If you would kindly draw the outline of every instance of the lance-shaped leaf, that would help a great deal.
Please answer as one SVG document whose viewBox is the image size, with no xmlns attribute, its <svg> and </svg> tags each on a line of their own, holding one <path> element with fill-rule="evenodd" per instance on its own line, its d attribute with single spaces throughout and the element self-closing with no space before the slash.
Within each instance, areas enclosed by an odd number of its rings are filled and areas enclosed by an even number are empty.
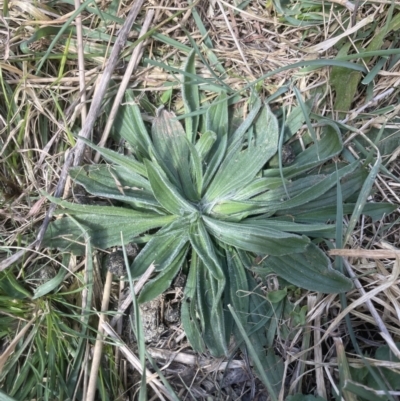
<svg viewBox="0 0 400 401">
<path fill-rule="evenodd" d="M 249 309 L 249 298 L 248 294 L 249 288 L 246 272 L 243 263 L 242 263 L 238 253 L 234 248 L 229 247 L 229 248 L 225 250 L 226 260 L 228 271 L 229 292 L 230 298 L 230 302 L 234 307 L 242 324 L 246 326 Z"/>
<path fill-rule="evenodd" d="M 177 215 L 182 215 L 195 212 L 197 211 L 177 190 L 168 179 L 166 175 L 159 165 L 155 160 L 151 161 L 145 160 L 145 163 L 150 183 L 155 197 L 163 207 L 171 213 Z"/>
<path fill-rule="evenodd" d="M 251 224 L 253 221 L 256 222 L 259 227 L 265 227 L 266 230 L 272 228 L 281 231 L 293 233 L 302 234 L 312 237 L 334 238 L 335 233 L 336 225 L 332 224 L 302 224 L 284 220 L 279 218 L 260 219 L 254 218 L 246 219 L 246 223 Z"/>
<path fill-rule="evenodd" d="M 206 226 L 210 233 L 222 242 L 235 247 L 252 252 L 263 254 L 275 255 L 279 256 L 294 253 L 303 252 L 310 241 L 307 237 L 287 233 L 271 228 L 266 228 L 259 224 L 255 221 L 250 224 L 243 222 L 236 223 L 220 221 L 207 217 L 203 217 Z"/>
<path fill-rule="evenodd" d="M 267 191 L 277 188 L 282 187 L 282 177 L 260 177 L 254 179 L 249 183 L 244 186 L 235 193 L 234 199 L 239 201 L 242 200 L 247 200 Z M 290 181 L 285 181 L 286 185 L 288 185 Z"/>
<path fill-rule="evenodd" d="M 227 96 L 225 92 L 222 92 L 217 100 L 217 104 L 210 106 L 206 114 L 206 130 L 216 132 L 217 138 L 208 155 L 205 162 L 206 164 L 206 170 L 204 176 L 204 188 L 207 188 L 224 158 L 227 148 L 228 126 L 228 107 Z"/>
<path fill-rule="evenodd" d="M 295 254 L 289 254 L 284 257 L 269 256 L 264 263 L 267 267 L 271 268 L 275 273 L 289 282 L 301 288 L 324 293 L 341 293 L 351 290 L 352 286 L 351 280 L 332 268 L 329 260 L 321 250 L 313 244 L 311 242 L 303 253 Z"/>
<path fill-rule="evenodd" d="M 196 251 L 198 255 L 210 272 L 215 279 L 220 281 L 223 288 L 225 281 L 225 277 L 221 266 L 217 256 L 215 252 L 214 245 L 202 221 L 198 219 L 198 221 L 192 224 L 190 228 L 190 240 L 193 247 Z"/>
<path fill-rule="evenodd" d="M 144 158 L 150 158 L 150 153 L 153 148 L 153 146 L 141 116 L 139 106 L 135 103 L 135 99 L 132 91 L 128 90 L 125 95 L 125 102 L 120 108 L 115 119 L 113 129 L 116 133 L 126 140 L 131 147 L 137 157 L 140 161 Z"/>
<path fill-rule="evenodd" d="M 144 165 L 130 156 L 126 156 L 106 148 L 100 147 L 95 145 L 91 142 L 85 138 L 79 136 L 79 140 L 80 139 L 90 147 L 98 152 L 108 161 L 125 168 L 126 170 L 131 172 L 135 175 L 139 174 L 140 175 L 146 177 L 146 169 Z"/>
<path fill-rule="evenodd" d="M 209 268 L 204 263 L 200 256 L 201 261 L 198 266 L 197 273 L 197 294 L 198 310 L 202 326 L 203 337 L 206 344 L 213 356 L 228 355 L 228 346 L 226 342 L 226 334 L 224 320 L 224 316 L 220 294 L 216 293 L 215 290 L 218 285 Z"/>
<path fill-rule="evenodd" d="M 201 263 L 195 251 L 192 251 L 189 271 L 184 291 L 184 299 L 181 305 L 181 319 L 184 330 L 187 337 L 194 350 L 198 352 L 203 352 L 205 346 L 202 335 L 199 319 L 199 314 L 197 311 L 198 307 L 197 302 L 197 278 L 198 264 Z M 204 321 L 202 325 L 204 328 Z"/>
<path fill-rule="evenodd" d="M 189 223 L 187 219 L 178 219 L 169 224 L 165 225 L 162 229 L 161 228 L 145 246 L 137 256 L 131 266 L 131 273 L 133 278 L 139 278 L 152 263 L 156 266 L 156 271 L 160 271 L 166 268 L 179 253 L 188 241 L 188 237 L 187 228 Z"/>
<path fill-rule="evenodd" d="M 70 174 L 74 181 L 83 186 L 90 194 L 102 197 L 118 200 L 128 204 L 134 204 L 143 209 L 150 209 L 155 211 L 161 209 L 159 202 L 153 196 L 150 184 L 146 179 L 134 173 L 129 174 L 125 169 L 117 166 L 97 165 L 92 166 L 87 166 L 71 169 Z"/>
<path fill-rule="evenodd" d="M 287 194 L 280 199 L 280 203 L 275 203 L 266 207 L 266 211 L 290 210 L 292 208 L 307 204 L 312 201 L 317 199 L 324 194 L 328 192 L 331 188 L 335 186 L 338 178 L 340 179 L 346 175 L 351 173 L 360 165 L 357 161 L 341 169 L 326 176 L 319 182 L 308 188 L 304 187 L 302 192 L 288 199 L 287 198 Z M 267 194 L 256 197 L 256 200 L 266 200 L 270 194 Z M 287 188 L 289 194 L 290 196 L 289 188 Z"/>
<path fill-rule="evenodd" d="M 278 211 L 277 215 L 283 213 L 296 215 L 305 211 L 313 210 L 316 211 L 323 207 L 336 205 L 337 201 L 337 186 L 333 186 L 331 189 L 315 199 L 307 203 L 303 203 L 296 206 L 287 206 L 287 203 L 284 203 L 282 208 Z M 340 186 L 343 200 L 345 201 L 360 189 L 367 174 L 363 168 L 359 168 L 353 172 L 343 177 Z M 328 179 L 330 183 L 334 174 L 333 172 Z M 342 175 L 340 172 L 344 169 L 340 169 L 338 173 Z"/>
<path fill-rule="evenodd" d="M 75 219 L 86 229 L 90 237 L 93 246 L 104 249 L 121 244 L 121 232 L 127 244 L 132 241 L 140 234 L 151 229 L 163 226 L 175 220 L 177 216 L 162 216 L 155 214 L 136 211 L 124 208 L 102 206 L 69 204 L 68 202 L 62 201 L 58 203 L 69 208 L 65 212 L 73 214 Z M 84 250 L 84 242 L 81 231 L 76 224 L 72 222 L 70 218 L 64 217 L 51 223 L 44 238 L 44 245 L 53 248 L 57 248 L 65 250 L 70 250 L 75 253 L 82 254 Z"/>
<path fill-rule="evenodd" d="M 237 137 L 235 143 L 229 151 L 204 196 L 207 201 L 211 202 L 217 199 L 234 198 L 237 191 L 241 190 L 243 186 L 252 181 L 256 175 L 266 163 L 276 152 L 278 144 L 279 129 L 276 118 L 271 111 L 268 106 L 264 106 L 256 122 L 254 129 L 248 133 L 253 134 L 248 138 L 246 150 L 242 150 L 242 142 L 246 133 L 244 130 L 241 137 Z"/>
<path fill-rule="evenodd" d="M 93 181 L 106 187 L 113 188 L 120 185 L 123 187 L 119 189 L 128 188 L 134 190 L 139 190 L 152 195 L 151 185 L 147 179 L 127 168 L 115 165 L 86 165 L 69 169 L 69 173 L 72 179 L 84 186 L 91 181 Z M 147 176 L 147 172 L 144 165 L 143 167 Z"/>
<path fill-rule="evenodd" d="M 168 176 L 173 177 L 173 183 L 177 185 L 181 193 L 186 195 L 187 199 L 196 199 L 196 193 L 191 179 L 189 167 L 190 167 L 189 158 L 190 152 L 185 131 L 180 123 L 176 118 L 174 114 L 163 109 L 158 112 L 158 116 L 154 119 L 152 127 L 152 137 L 157 156 L 162 162 L 162 166 L 169 170 Z"/>
<path fill-rule="evenodd" d="M 202 162 L 204 162 L 207 156 L 214 144 L 217 138 L 217 136 L 215 132 L 211 131 L 207 131 L 203 134 L 202 134 L 198 140 L 195 145 Z"/>
<path fill-rule="evenodd" d="M 310 211 L 298 212 L 289 216 L 280 213 L 280 219 L 289 219 L 287 220 L 303 223 L 310 223 L 325 222 L 329 220 L 333 220 L 336 218 L 337 206 L 329 206 L 325 207 L 321 207 Z M 382 218 L 383 215 L 391 213 L 399 207 L 393 204 L 380 202 L 378 203 L 367 203 L 363 209 L 363 214 L 371 217 L 374 222 Z M 351 203 L 343 205 L 343 214 L 351 214 L 354 209 L 355 204 Z"/>
<path fill-rule="evenodd" d="M 320 165 L 331 159 L 342 151 L 343 146 L 340 132 L 330 128 L 318 143 L 318 147 L 315 143 L 309 147 L 298 155 L 297 155 L 294 163 L 289 166 L 282 169 L 283 175 L 286 178 L 291 178 Z M 271 168 L 263 171 L 263 175 L 266 177 L 280 177 L 280 172 L 278 168 L 274 169 Z"/>
<path fill-rule="evenodd" d="M 198 83 L 193 81 L 193 79 L 184 73 L 183 77 L 182 96 L 185 112 L 186 113 L 190 113 L 196 111 L 200 108 L 199 92 Z M 199 115 L 189 117 L 185 118 L 185 124 L 186 134 L 189 141 L 192 142 L 196 136 L 199 123 Z M 184 71 L 185 71 L 194 75 L 196 70 L 195 69 L 195 52 L 194 50 L 189 53 L 188 57 L 184 66 Z"/>
<path fill-rule="evenodd" d="M 250 128 L 252 124 L 260 110 L 262 103 L 260 99 L 261 98 L 257 98 L 253 104 L 250 111 L 246 118 L 233 133 L 229 136 L 228 141 L 228 152 L 232 150 L 236 145 L 237 142 L 242 142 L 245 134 Z"/>
<path fill-rule="evenodd" d="M 138 300 L 139 303 L 142 303 L 150 301 L 165 291 L 170 287 L 173 280 L 178 273 L 182 266 L 185 260 L 188 249 L 188 245 L 185 243 L 183 247 L 178 247 L 172 251 L 174 251 L 164 263 L 165 267 L 160 271 L 155 278 L 148 281 L 143 288 L 140 293 Z"/>
</svg>

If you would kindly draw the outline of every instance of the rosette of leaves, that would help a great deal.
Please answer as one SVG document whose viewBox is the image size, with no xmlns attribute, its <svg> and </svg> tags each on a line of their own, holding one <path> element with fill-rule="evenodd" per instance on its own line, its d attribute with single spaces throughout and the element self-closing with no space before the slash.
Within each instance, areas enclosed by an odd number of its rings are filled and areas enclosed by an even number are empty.
<svg viewBox="0 0 400 401">
<path fill-rule="evenodd" d="M 84 249 L 82 226 L 86 229 L 94 246 L 104 249 L 125 243 L 136 242 L 145 232 L 147 241 L 131 266 L 132 277 L 137 278 L 154 262 L 157 274 L 144 286 L 138 302 L 145 302 L 164 292 L 183 266 L 189 267 L 182 312 L 183 325 L 194 349 L 201 351 L 205 344 L 214 355 L 227 354 L 233 323 L 226 305 L 232 304 L 246 326 L 250 300 L 244 295 L 252 290 L 250 283 L 254 284 L 250 271 L 256 257 L 265 258 L 263 266 L 289 282 L 305 289 L 327 293 L 337 293 L 351 290 L 352 282 L 330 266 L 329 260 L 313 242 L 312 238 L 327 239 L 335 237 L 335 225 L 325 223 L 335 218 L 338 185 L 344 202 L 361 188 L 366 175 L 358 163 L 329 167 L 322 166 L 343 149 L 340 136 L 333 130 L 298 154 L 294 163 L 287 167 L 266 169 L 267 163 L 278 151 L 280 135 L 277 119 L 266 104 L 256 97 L 251 99 L 247 116 L 239 123 L 232 124 L 226 93 L 221 93 L 202 118 L 194 113 L 200 106 L 198 86 L 193 83 L 194 58 L 191 54 L 186 64 L 182 91 L 186 114 L 183 125 L 171 112 L 161 110 L 155 118 L 149 133 L 131 93 L 127 93 L 125 105 L 121 108 L 115 128 L 126 142 L 131 152 L 126 155 L 85 142 L 101 154 L 108 163 L 70 169 L 71 178 L 93 195 L 113 200 L 109 206 L 75 204 L 54 199 L 60 206 L 59 212 L 67 215 L 51 223 L 45 238 L 46 245 L 81 253 Z M 352 205 L 344 203 L 344 212 L 351 212 Z"/>
</svg>

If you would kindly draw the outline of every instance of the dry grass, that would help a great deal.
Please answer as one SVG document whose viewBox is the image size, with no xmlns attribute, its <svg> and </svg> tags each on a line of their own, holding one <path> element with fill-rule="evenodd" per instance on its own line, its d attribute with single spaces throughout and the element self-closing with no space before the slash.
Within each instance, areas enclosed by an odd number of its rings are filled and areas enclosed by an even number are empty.
<svg viewBox="0 0 400 401">
<path fill-rule="evenodd" d="M 314 113 L 313 125 L 318 136 L 324 117 L 340 121 L 346 132 L 347 157 L 366 158 L 370 149 L 362 137 L 371 134 L 372 141 L 383 126 L 392 131 L 378 143 L 383 159 L 383 165 L 376 179 L 373 200 L 400 204 L 399 155 L 399 93 L 400 73 L 399 52 L 393 51 L 373 78 L 373 85 L 358 85 L 348 110 L 338 109 L 338 90 L 332 86 L 332 68 L 306 68 L 308 60 L 333 59 L 349 42 L 349 54 L 365 52 L 384 28 L 399 15 L 398 5 L 391 9 L 390 1 L 348 2 L 313 2 L 299 1 L 286 4 L 286 18 L 279 10 L 279 2 L 250 1 L 242 11 L 238 2 L 199 0 L 192 5 L 176 1 L 162 2 L 145 2 L 123 48 L 123 55 L 131 54 L 147 12 L 154 10 L 153 26 L 159 35 L 146 38 L 138 67 L 129 78 L 128 86 L 135 89 L 158 107 L 167 91 L 179 87 L 179 76 L 172 70 L 153 65 L 153 60 L 177 68 L 181 67 L 192 44 L 187 33 L 208 58 L 212 70 L 218 71 L 218 63 L 213 63 L 208 46 L 226 71 L 220 76 L 233 91 L 238 91 L 251 82 L 279 68 L 282 70 L 257 83 L 256 89 L 266 98 L 282 88 L 288 87 L 272 104 L 276 107 L 285 106 L 289 112 L 298 104 L 292 87 L 296 85 Z M 84 281 L 85 263 L 45 249 L 35 252 L 33 244 L 50 204 L 42 193 L 54 194 L 68 156 L 76 142 L 75 136 L 87 120 L 88 112 L 111 54 L 111 49 L 134 2 L 113 2 L 105 0 L 89 4 L 91 11 L 83 11 L 80 18 L 65 24 L 74 12 L 73 2 L 0 1 L 0 78 L 0 264 L 3 276 L 9 271 L 31 293 L 38 283 L 29 284 L 29 268 L 66 265 L 71 272 L 59 286 L 64 294 L 80 287 Z M 346 244 L 345 267 L 359 279 L 359 286 L 346 295 L 347 308 L 339 296 L 291 292 L 291 301 L 300 308 L 307 305 L 302 323 L 290 314 L 279 321 L 275 352 L 283 357 L 285 367 L 281 397 L 300 391 L 330 399 L 333 389 L 340 388 L 344 360 L 352 367 L 376 366 L 388 368 L 400 373 L 399 361 L 373 359 L 376 349 L 385 344 L 400 357 L 394 342 L 400 342 L 399 243 L 399 209 L 394 213 L 376 222 L 362 215 Z M 192 353 L 178 323 L 169 327 L 159 343 L 149 348 L 150 355 L 159 363 L 180 399 L 266 399 L 264 387 L 252 374 L 246 355 L 236 354 L 230 364 Z M 31 300 L 25 314 L 14 315 L 4 308 L 2 316 L 18 316 L 12 329 L 1 331 L 3 350 L 14 350 L 12 340 L 22 333 L 22 323 L 35 315 L 39 321 L 47 313 L 45 305 Z M 121 384 L 115 385 L 122 399 L 137 392 L 137 382 L 130 380 L 129 350 L 123 348 Z M 111 100 L 122 81 L 127 61 L 117 62 L 111 76 L 112 82 L 102 99 Z M 383 37 L 376 50 L 397 49 L 399 40 L 397 23 Z M 94 117 L 94 130 L 87 130 L 98 142 L 107 122 L 101 109 Z M 93 306 L 99 311 L 102 295 L 102 279 L 95 266 L 94 274 L 98 281 L 93 294 Z M 199 57 L 196 72 L 204 78 L 213 78 L 210 70 Z M 365 358 L 359 355 L 352 342 L 345 319 L 346 315 L 354 331 L 354 335 Z M 178 90 L 166 102 L 179 111 L 183 105 Z M 382 57 L 363 58 L 363 65 L 369 73 Z M 153 377 L 163 396 L 155 395 L 152 399 L 171 399 L 158 377 Z M 78 308 L 83 306 L 82 296 L 69 295 L 68 302 Z M 88 341 L 86 363 L 81 369 L 87 376 L 92 345 Z M 118 302 L 118 285 L 113 283 L 111 301 L 115 307 Z M 276 280 L 263 284 L 264 293 L 277 288 Z M 67 27 L 66 33 L 53 43 L 54 36 L 61 27 Z M 200 18 L 208 35 L 200 31 L 194 18 Z M 297 62 L 304 62 L 304 68 L 283 69 Z M 114 7 L 118 20 L 108 17 L 109 7 Z M 0 357 L 2 365 L 13 354 L 6 352 Z M 86 152 L 84 161 L 89 163 L 96 155 Z M 331 40 L 341 34 L 343 38 L 337 45 Z M 305 125 L 298 133 L 299 138 L 309 128 Z M 81 64 L 78 68 L 79 50 L 82 46 Z M 369 161 L 372 167 L 377 156 L 373 155 Z M 91 385 L 82 378 L 83 388 Z M 352 399 L 346 392 L 343 397 L 346 401 Z M 43 33 L 42 37 L 32 40 L 37 33 Z M 118 347 L 108 351 L 108 358 Z M 64 195 L 68 196 L 68 183 Z"/>
</svg>

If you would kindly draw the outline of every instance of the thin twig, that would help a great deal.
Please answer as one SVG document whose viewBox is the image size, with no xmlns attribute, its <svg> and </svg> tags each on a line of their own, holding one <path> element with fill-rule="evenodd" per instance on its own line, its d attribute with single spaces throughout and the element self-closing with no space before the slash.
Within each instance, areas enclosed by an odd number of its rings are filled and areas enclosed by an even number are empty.
<svg viewBox="0 0 400 401">
<path fill-rule="evenodd" d="M 333 249 L 327 252 L 331 256 L 337 256 L 354 257 L 359 258 L 380 259 L 395 259 L 400 257 L 400 250 L 376 250 L 354 249 Z"/>
<path fill-rule="evenodd" d="M 107 140 L 113 124 L 117 113 L 120 107 L 120 104 L 125 93 L 127 87 L 135 69 L 138 67 L 139 60 L 143 46 L 143 42 L 140 42 L 134 49 L 130 60 L 126 70 L 122 81 L 119 86 L 113 105 L 101 138 L 97 146 L 103 147 Z M 140 32 L 139 36 L 143 36 L 148 30 L 154 15 L 154 11 L 150 10 L 146 15 L 142 28 Z M 94 160 L 95 163 L 98 163 L 100 158 L 100 153 L 96 153 Z"/>
<path fill-rule="evenodd" d="M 93 99 L 86 121 L 81 130 L 79 136 L 88 139 L 98 116 L 112 74 L 118 62 L 120 53 L 126 43 L 128 35 L 137 16 L 143 4 L 144 0 L 138 0 L 133 5 L 126 19 L 124 24 L 119 33 L 106 66 L 102 75 Z M 86 144 L 81 140 L 79 138 L 74 150 L 74 160 L 73 165 L 76 166 L 81 164 Z"/>
<path fill-rule="evenodd" d="M 101 77 L 90 108 L 89 113 L 80 133 L 80 137 L 88 138 L 92 130 L 99 113 L 102 101 L 111 78 L 111 75 L 117 64 L 119 55 L 126 42 L 127 37 L 144 1 L 145 0 L 138 0 L 131 9 L 125 22 L 119 33 L 118 37 L 115 43 L 107 65 Z M 82 162 L 85 145 L 79 138 L 76 145 L 72 150 L 65 161 L 57 187 L 54 196 L 61 197 L 64 191 L 69 169 L 72 165 L 77 166 Z M 40 247 L 51 218 L 57 205 L 52 204 L 49 209 L 41 226 L 38 233 L 36 243 L 36 250 Z"/>
<path fill-rule="evenodd" d="M 76 24 L 77 42 L 78 64 L 79 80 L 81 95 L 81 104 L 82 102 L 81 116 L 82 126 L 85 122 L 87 114 L 86 99 L 85 85 L 86 87 L 85 78 L 85 64 L 83 46 L 82 23 L 82 19 L 80 14 L 78 14 L 75 19 Z M 75 0 L 75 9 L 78 9 L 80 6 L 80 0 Z"/>
<path fill-rule="evenodd" d="M 395 343 L 391 335 L 387 329 L 385 324 L 382 319 L 372 302 L 370 297 L 365 299 L 365 303 L 371 315 L 374 319 L 380 331 L 381 335 L 397 358 L 400 358 L 400 352 L 395 345 L 393 346 Z M 363 297 L 367 294 L 362 285 L 355 274 L 350 263 L 345 259 L 343 259 L 344 264 L 348 273 L 350 277 L 354 282 L 355 286 Z M 397 259 L 397 263 L 400 263 L 400 259 L 398 255 Z"/>
<path fill-rule="evenodd" d="M 108 272 L 106 278 L 106 282 L 104 286 L 104 291 L 102 303 L 101 308 L 101 313 L 99 317 L 99 321 L 98 330 L 96 341 L 93 354 L 92 365 L 90 373 L 89 383 L 85 401 L 94 401 L 96 392 L 97 385 L 98 373 L 102 353 L 103 341 L 103 335 L 104 331 L 103 324 L 105 321 L 105 314 L 108 310 L 109 301 L 111 289 L 112 279 L 113 276 L 111 272 Z"/>
<path fill-rule="evenodd" d="M 121 339 L 113 329 L 107 322 L 103 322 L 102 327 L 105 333 L 119 343 L 121 352 L 135 369 L 141 374 L 143 373 L 142 369 L 142 365 L 140 361 L 134 353 L 125 345 Z M 170 399 L 169 393 L 165 386 L 159 381 L 153 373 L 146 369 L 146 379 L 147 383 L 151 386 L 154 391 L 159 398 L 158 399 L 166 401 L 165 399 L 161 393 L 162 393 Z"/>
<path fill-rule="evenodd" d="M 117 324 L 118 320 L 122 317 L 124 313 L 131 303 L 132 303 L 133 297 L 131 293 L 129 293 L 125 300 L 122 303 L 119 307 L 119 308 L 116 315 L 115 315 L 111 321 L 111 325 L 113 328 Z M 144 285 L 150 277 L 151 275 L 154 271 L 156 266 L 152 263 L 145 272 L 140 278 L 135 285 L 134 288 L 135 295 L 139 293 L 140 290 Z"/>
<path fill-rule="evenodd" d="M 249 73 L 252 77 L 254 80 L 254 77 L 252 71 L 242 50 L 238 40 L 235 35 L 227 17 L 224 9 L 222 5 L 219 1 L 217 1 L 223 17 L 229 30 L 237 48 L 247 69 Z"/>
</svg>

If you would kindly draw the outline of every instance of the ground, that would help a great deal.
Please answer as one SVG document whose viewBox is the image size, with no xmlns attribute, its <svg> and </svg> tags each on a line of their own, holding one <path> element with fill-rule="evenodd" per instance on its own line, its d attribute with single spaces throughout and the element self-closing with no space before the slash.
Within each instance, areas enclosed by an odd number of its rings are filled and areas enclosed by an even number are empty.
<svg viewBox="0 0 400 401">
<path fill-rule="evenodd" d="M 291 166 L 294 148 L 308 145 L 312 128 L 319 139 L 327 120 L 337 123 L 345 148 L 336 161 L 362 160 L 368 172 L 364 203 L 392 203 L 394 212 L 372 216 L 344 216 L 343 266 L 356 285 L 344 295 L 322 294 L 283 285 L 275 276 L 254 275 L 262 298 L 282 308 L 276 319 L 269 320 L 266 335 L 275 330 L 272 340 L 274 356 L 264 368 L 281 374 L 278 395 L 282 400 L 301 393 L 332 401 L 340 388 L 343 400 L 379 399 L 376 390 L 399 391 L 399 276 L 399 206 L 400 202 L 399 69 L 400 12 L 398 4 L 384 1 L 354 2 L 339 0 L 324 2 L 305 1 L 181 2 L 85 1 L 76 14 L 73 1 L 0 1 L 0 337 L 1 341 L 0 380 L 3 393 L 15 400 L 46 399 L 88 399 L 90 391 L 98 399 L 135 399 L 140 389 L 145 348 L 148 354 L 149 399 L 260 400 L 272 399 L 250 353 L 231 344 L 231 360 L 194 352 L 178 319 L 184 282 L 174 281 L 164 295 L 135 310 L 145 329 L 145 341 L 137 343 L 130 327 L 129 316 L 137 329 L 139 321 L 129 306 L 124 323 L 114 327 L 123 339 L 117 341 L 101 323 L 111 319 L 130 290 L 121 270 L 107 274 L 106 262 L 123 251 L 88 249 L 85 257 L 36 246 L 35 240 L 51 204 L 46 194 L 86 203 L 107 201 L 89 197 L 63 176 L 63 169 L 86 124 L 93 118 L 90 136 L 94 142 L 118 151 L 126 146 L 116 132 L 106 132 L 112 103 L 119 87 L 134 89 L 145 121 L 150 123 L 161 105 L 179 115 L 184 114 L 180 73 L 192 48 L 196 53 L 195 70 L 210 101 L 227 85 L 242 100 L 254 90 L 266 101 L 281 120 L 302 109 L 308 117 L 295 125 L 296 133 L 282 149 L 282 165 Z M 134 6 L 140 6 L 133 26 L 115 58 L 112 53 L 122 36 L 123 26 Z M 98 97 L 99 83 L 105 70 L 115 60 L 105 95 Z M 86 150 L 76 164 L 87 165 L 99 160 L 95 151 Z M 97 381 L 88 380 L 96 351 L 100 359 Z M 131 57 L 137 62 L 126 83 L 123 77 Z M 94 349 L 99 330 L 107 332 L 102 348 Z M 324 248 L 333 261 L 336 250 Z M 147 29 L 144 21 L 154 13 Z M 99 109 L 91 116 L 97 98 Z M 397 399 L 394 393 L 381 399 Z M 274 368 L 277 359 L 284 369 Z M 375 379 L 378 371 L 386 380 Z M 140 43 L 141 51 L 131 56 Z"/>
</svg>

